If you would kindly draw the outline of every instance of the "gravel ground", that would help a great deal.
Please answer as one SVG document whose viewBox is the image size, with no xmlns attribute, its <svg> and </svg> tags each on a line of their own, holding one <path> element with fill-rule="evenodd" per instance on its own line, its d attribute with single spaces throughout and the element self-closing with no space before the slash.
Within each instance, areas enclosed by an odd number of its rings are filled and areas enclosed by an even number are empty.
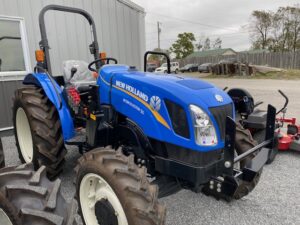
<svg viewBox="0 0 300 225">
<path fill-rule="evenodd" d="M 285 152 L 278 155 L 273 164 L 265 166 L 261 179 L 255 190 L 247 196 L 241 200 L 228 203 L 223 201 L 218 201 L 210 197 L 184 190 L 174 195 L 161 199 L 162 202 L 167 205 L 168 210 L 167 217 L 167 225 L 212 225 L 216 224 L 233 225 L 271 225 L 275 224 L 286 225 L 300 225 L 300 153 L 292 152 Z M 280 96 L 276 91 L 278 89 L 285 91 L 290 98 L 290 106 L 288 115 L 300 118 L 300 101 L 298 97 L 299 93 L 300 81 L 257 80 L 236 80 L 232 79 L 226 80 L 213 79 L 209 81 L 222 88 L 226 86 L 231 87 L 242 87 L 246 88 L 254 95 L 255 99 L 271 103 L 278 107 L 282 105 L 283 101 Z M 64 172 L 60 177 L 62 180 L 62 191 L 65 197 L 69 200 L 73 197 L 75 191 L 73 180 L 75 175 L 73 171 L 77 158 L 80 157 L 76 149 L 70 149 L 66 159 L 67 163 Z M 4 137 L 3 142 L 7 165 L 15 165 L 20 164 L 18 157 L 13 137 Z"/>
</svg>

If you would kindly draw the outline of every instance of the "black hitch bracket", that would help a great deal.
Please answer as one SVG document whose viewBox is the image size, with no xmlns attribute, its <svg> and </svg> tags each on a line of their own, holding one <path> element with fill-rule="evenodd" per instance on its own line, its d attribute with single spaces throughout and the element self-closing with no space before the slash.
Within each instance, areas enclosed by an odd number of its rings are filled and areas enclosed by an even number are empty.
<svg viewBox="0 0 300 225">
<path fill-rule="evenodd" d="M 267 161 L 270 151 L 274 146 L 274 133 L 275 125 L 276 109 L 272 106 L 268 104 L 268 109 L 266 131 L 265 141 L 252 148 L 248 150 L 244 153 L 236 157 L 235 156 L 235 147 L 236 125 L 235 121 L 231 118 L 227 116 L 226 125 L 225 145 L 224 150 L 224 158 L 222 168 L 221 167 L 223 176 L 216 177 L 212 177 L 208 184 L 204 185 L 203 192 L 206 194 L 214 196 L 217 199 L 224 199 L 229 201 L 233 196 L 235 192 L 238 188 L 241 182 L 245 181 L 249 182 L 253 181 Z M 255 154 L 250 163 L 246 165 L 246 167 L 241 170 L 234 169 L 234 164 L 243 160 L 253 154 Z"/>
</svg>

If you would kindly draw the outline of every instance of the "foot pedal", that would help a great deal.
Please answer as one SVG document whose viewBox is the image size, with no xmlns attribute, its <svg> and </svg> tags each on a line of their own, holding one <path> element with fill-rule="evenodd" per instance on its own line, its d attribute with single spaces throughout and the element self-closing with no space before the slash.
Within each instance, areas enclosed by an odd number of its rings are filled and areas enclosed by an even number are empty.
<svg viewBox="0 0 300 225">
<path fill-rule="evenodd" d="M 80 131 L 75 133 L 77 134 L 72 138 L 65 141 L 66 144 L 69 145 L 80 145 L 84 143 L 86 143 L 86 133 L 84 131 Z"/>
</svg>

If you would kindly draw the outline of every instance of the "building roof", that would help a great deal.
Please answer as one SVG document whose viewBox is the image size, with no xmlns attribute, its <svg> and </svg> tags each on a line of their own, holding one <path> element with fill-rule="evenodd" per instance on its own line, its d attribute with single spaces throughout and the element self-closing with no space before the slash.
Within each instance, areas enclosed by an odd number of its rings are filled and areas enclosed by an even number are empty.
<svg viewBox="0 0 300 225">
<path fill-rule="evenodd" d="M 264 49 L 253 49 L 255 50 L 242 51 L 238 53 L 242 53 L 255 54 L 258 53 L 267 53 L 271 51 Z"/>
<path fill-rule="evenodd" d="M 145 12 L 144 8 L 130 0 L 116 0 L 126 5 L 131 8 L 143 13 L 145 13 Z"/>
<path fill-rule="evenodd" d="M 229 48 L 224 48 L 226 49 L 215 49 L 203 51 L 198 51 L 193 53 L 186 57 L 188 58 L 197 57 L 201 57 L 214 56 L 223 55 L 225 52 L 230 51 L 234 51 L 232 52 L 236 53 L 233 49 Z"/>
</svg>

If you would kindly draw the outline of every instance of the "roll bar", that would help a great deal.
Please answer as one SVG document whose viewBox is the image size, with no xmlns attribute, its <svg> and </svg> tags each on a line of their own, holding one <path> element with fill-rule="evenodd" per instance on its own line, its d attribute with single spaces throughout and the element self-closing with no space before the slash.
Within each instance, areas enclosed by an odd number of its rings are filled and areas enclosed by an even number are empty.
<svg viewBox="0 0 300 225">
<path fill-rule="evenodd" d="M 85 17 L 88 21 L 92 29 L 93 35 L 93 41 L 90 45 L 90 51 L 92 55 L 94 55 L 95 60 L 99 59 L 99 46 L 97 40 L 96 26 L 92 17 L 89 13 L 84 10 L 81 9 L 64 6 L 56 5 L 49 5 L 44 7 L 41 11 L 39 15 L 39 24 L 41 36 L 41 41 L 39 42 L 40 48 L 45 54 L 44 67 L 52 76 L 50 57 L 49 50 L 50 48 L 48 42 L 45 23 L 45 13 L 50 10 L 66 12 L 79 14 Z M 96 68 L 99 69 L 101 65 L 100 66 L 100 62 L 96 64 Z"/>
<path fill-rule="evenodd" d="M 148 71 L 147 70 L 147 56 L 150 54 L 156 55 L 160 55 L 165 56 L 165 57 L 167 60 L 167 66 L 168 74 L 172 73 L 171 72 L 171 68 L 170 59 L 168 55 L 166 53 L 153 51 L 147 51 L 144 55 L 144 72 Z"/>
</svg>

